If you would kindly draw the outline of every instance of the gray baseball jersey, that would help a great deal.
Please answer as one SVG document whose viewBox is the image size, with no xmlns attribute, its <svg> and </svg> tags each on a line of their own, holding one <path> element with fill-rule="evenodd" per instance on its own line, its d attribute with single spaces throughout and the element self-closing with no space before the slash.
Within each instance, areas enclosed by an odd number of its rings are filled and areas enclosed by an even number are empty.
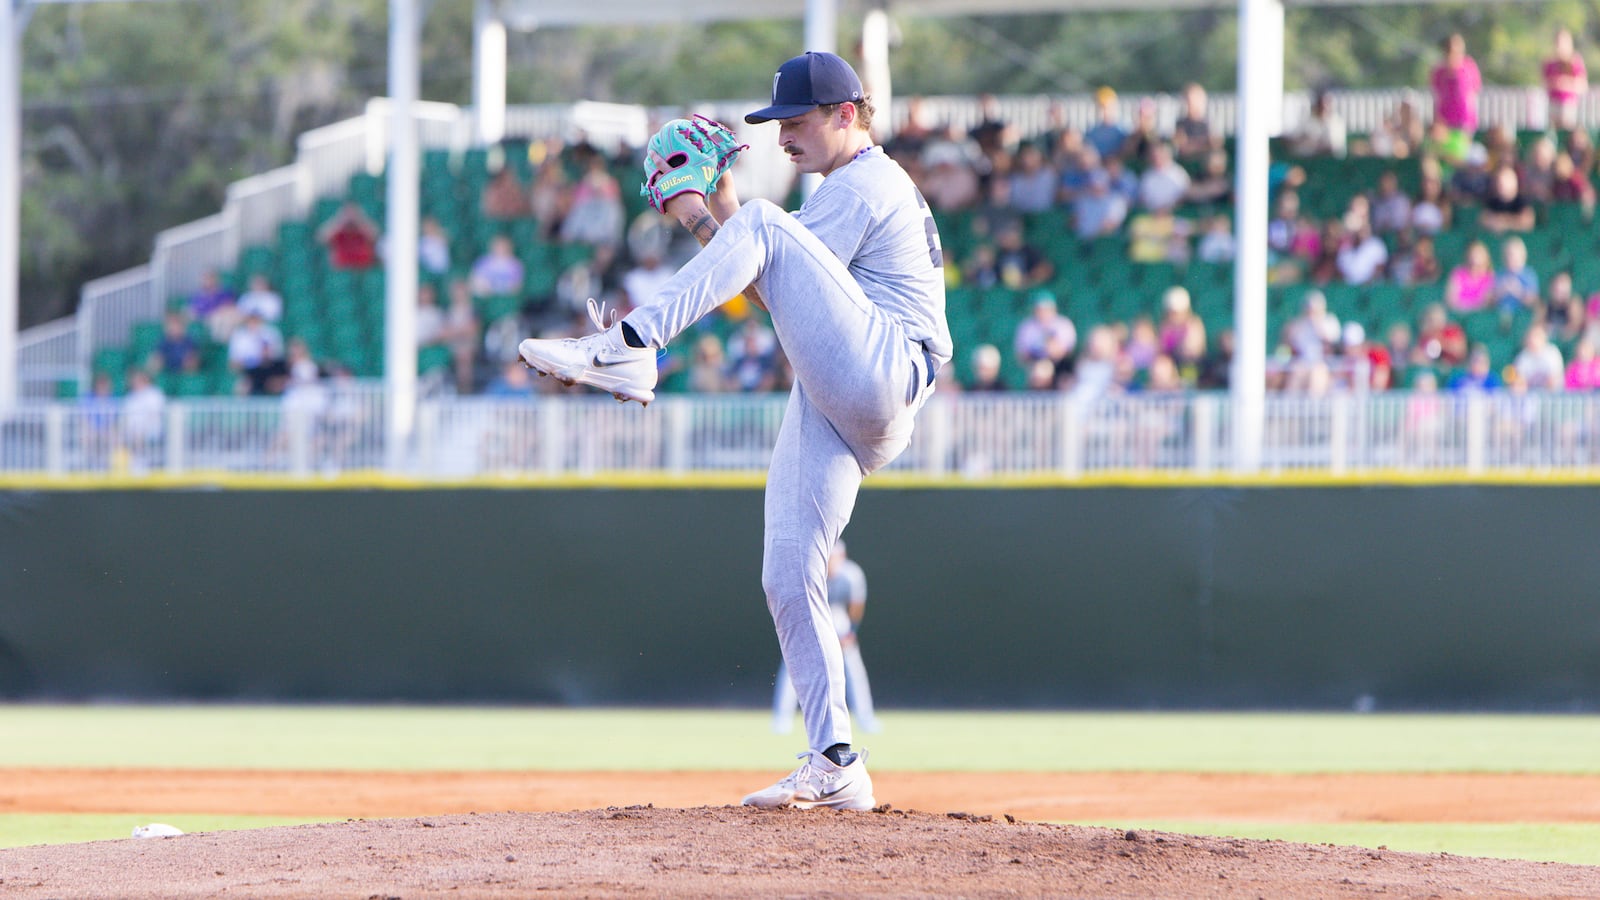
<svg viewBox="0 0 1600 900">
<path fill-rule="evenodd" d="M 902 322 L 910 339 L 924 344 L 943 366 L 952 356 L 952 341 L 946 320 L 944 275 L 938 234 L 923 196 L 903 168 L 878 146 L 871 146 L 827 178 L 794 216 L 842 260 L 870 299 Z"/>
</svg>

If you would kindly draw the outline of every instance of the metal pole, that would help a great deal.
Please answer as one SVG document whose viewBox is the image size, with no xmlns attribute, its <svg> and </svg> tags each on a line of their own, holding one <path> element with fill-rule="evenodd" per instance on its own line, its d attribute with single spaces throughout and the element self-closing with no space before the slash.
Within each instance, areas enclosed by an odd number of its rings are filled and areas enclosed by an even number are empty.
<svg viewBox="0 0 1600 900">
<path fill-rule="evenodd" d="M 474 20 L 473 65 L 472 97 L 479 141 L 485 144 L 494 144 L 501 140 L 505 133 L 507 46 L 506 27 L 492 0 L 476 0 Z"/>
<path fill-rule="evenodd" d="M 807 0 L 804 18 L 804 37 L 805 49 L 809 51 L 836 52 L 837 42 L 837 0 Z"/>
<path fill-rule="evenodd" d="M 837 0 L 806 0 L 804 20 L 804 49 L 808 51 L 837 52 Z M 822 177 L 819 173 L 801 175 L 802 196 L 809 197 L 821 185 Z"/>
<path fill-rule="evenodd" d="M 0 416 L 15 408 L 18 397 L 19 369 L 18 348 L 20 272 L 20 173 L 21 151 L 21 39 L 27 14 L 19 8 L 16 0 L 0 0 Z"/>
<path fill-rule="evenodd" d="M 420 169 L 418 138 L 413 106 L 419 96 L 419 63 L 420 19 L 417 0 L 390 0 L 389 89 L 391 104 L 390 153 L 387 173 L 385 385 L 387 426 L 387 465 L 393 473 L 404 469 L 415 422 L 417 395 L 416 299 L 418 278 L 419 185 Z"/>
<path fill-rule="evenodd" d="M 1283 60 L 1283 7 L 1279 0 L 1239 0 L 1237 164 L 1235 222 L 1238 246 L 1235 263 L 1235 352 L 1230 381 L 1232 408 L 1233 468 L 1242 474 L 1257 471 L 1261 467 L 1265 394 L 1267 255 L 1269 140 L 1273 113 L 1279 98 L 1271 97 L 1272 85 L 1281 83 Z"/>
<path fill-rule="evenodd" d="M 874 131 L 879 140 L 886 140 L 894 135 L 893 98 L 889 49 L 891 25 L 886 11 L 880 7 L 868 10 L 863 19 L 861 37 L 862 51 L 861 76 L 866 89 L 879 113 L 874 122 Z"/>
</svg>

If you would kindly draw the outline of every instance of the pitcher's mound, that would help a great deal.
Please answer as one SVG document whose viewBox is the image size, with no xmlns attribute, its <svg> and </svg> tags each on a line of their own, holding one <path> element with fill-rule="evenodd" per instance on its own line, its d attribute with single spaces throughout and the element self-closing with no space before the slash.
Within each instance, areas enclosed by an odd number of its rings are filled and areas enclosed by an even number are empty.
<svg viewBox="0 0 1600 900">
<path fill-rule="evenodd" d="M 299 897 L 542 896 L 912 896 L 916 895 L 1130 897 L 1266 896 L 1280 898 L 1472 896 L 1470 895 L 1600 897 L 1600 867 L 1415 854 L 1367 849 L 1036 824 L 955 813 L 939 814 L 883 809 L 870 812 L 762 811 L 738 807 L 661 809 L 646 806 L 557 813 L 457 814 L 0 850 L 0 892 L 9 898 Z"/>
</svg>

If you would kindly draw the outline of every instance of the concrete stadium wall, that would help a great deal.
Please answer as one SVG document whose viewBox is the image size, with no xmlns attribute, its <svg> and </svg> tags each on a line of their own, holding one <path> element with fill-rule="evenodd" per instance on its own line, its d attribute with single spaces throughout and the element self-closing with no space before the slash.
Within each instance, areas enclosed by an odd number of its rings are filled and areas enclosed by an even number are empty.
<svg viewBox="0 0 1600 900">
<path fill-rule="evenodd" d="M 1596 709 L 1600 697 L 1600 487 L 1467 487 L 882 489 L 865 490 L 847 537 L 872 590 L 862 644 L 881 706 L 1185 708 L 1202 707 L 1347 708 L 1369 696 L 1378 708 Z M 0 696 L 39 699 L 311 700 L 753 705 L 766 703 L 778 652 L 759 587 L 761 497 L 757 490 L 417 490 L 0 492 Z"/>
</svg>

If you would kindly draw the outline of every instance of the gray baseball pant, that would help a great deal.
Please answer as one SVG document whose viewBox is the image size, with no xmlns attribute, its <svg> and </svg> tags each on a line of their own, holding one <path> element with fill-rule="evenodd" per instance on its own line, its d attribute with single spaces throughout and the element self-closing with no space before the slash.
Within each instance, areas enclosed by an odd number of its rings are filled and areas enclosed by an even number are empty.
<svg viewBox="0 0 1600 900">
<path fill-rule="evenodd" d="M 862 729 L 870 733 L 880 730 L 876 719 L 870 684 L 859 642 L 841 647 L 846 689 L 847 706 Z M 780 664 L 775 682 L 773 709 L 773 731 L 785 735 L 790 731 L 797 700 L 797 696 L 786 665 Z"/>
<path fill-rule="evenodd" d="M 849 520 L 863 477 L 897 457 L 909 443 L 915 414 L 932 391 L 929 362 L 921 345 L 908 338 L 902 324 L 871 302 L 837 256 L 792 216 L 767 200 L 744 203 L 702 250 L 673 276 L 652 301 L 629 314 L 625 320 L 648 346 L 658 348 L 753 283 L 768 307 L 775 330 L 796 377 L 769 467 L 766 491 L 762 582 L 783 655 L 797 693 L 812 750 L 852 741 L 841 652 L 826 594 L 826 560 Z"/>
</svg>

